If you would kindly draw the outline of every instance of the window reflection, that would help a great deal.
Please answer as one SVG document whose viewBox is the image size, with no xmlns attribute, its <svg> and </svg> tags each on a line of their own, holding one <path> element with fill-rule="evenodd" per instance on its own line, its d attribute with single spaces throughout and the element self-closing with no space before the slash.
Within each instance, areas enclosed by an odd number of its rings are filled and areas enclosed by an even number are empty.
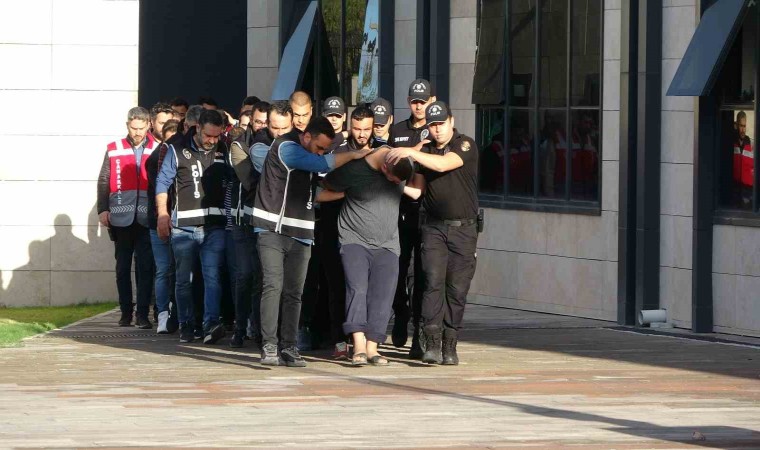
<svg viewBox="0 0 760 450">
<path fill-rule="evenodd" d="M 482 139 L 480 163 L 480 190 L 484 193 L 502 194 L 504 190 L 504 172 L 506 152 L 504 146 L 503 120 L 504 116 L 502 109 L 488 109 L 483 111 L 481 122 L 481 133 Z"/>
<path fill-rule="evenodd" d="M 571 59 L 572 63 L 571 79 L 572 85 L 571 106 L 600 106 L 600 90 L 601 22 L 600 17 L 602 5 L 599 0 L 573 0 L 572 5 Z"/>
<path fill-rule="evenodd" d="M 734 209 L 751 210 L 754 179 L 754 148 L 755 144 L 754 133 L 754 127 L 755 119 L 753 110 L 722 110 L 721 129 L 724 143 L 721 158 L 720 168 L 722 166 L 721 187 L 721 205 Z"/>
<path fill-rule="evenodd" d="M 532 195 L 533 191 L 533 137 L 535 128 L 533 125 L 532 112 L 527 110 L 512 110 L 510 119 L 509 174 L 509 190 L 511 194 L 520 195 Z"/>
<path fill-rule="evenodd" d="M 514 106 L 526 106 L 535 104 L 535 94 L 532 89 L 532 82 L 535 59 L 535 27 L 536 0 L 510 0 L 510 42 L 511 74 L 510 78 L 511 90 L 511 99 L 510 104 Z"/>
<path fill-rule="evenodd" d="M 566 114 L 564 110 L 544 110 L 541 115 L 542 124 L 541 139 L 539 147 L 539 169 L 541 180 L 540 184 L 542 197 L 559 198 L 564 196 L 565 188 L 566 164 L 568 144 L 565 128 Z"/>
<path fill-rule="evenodd" d="M 575 110 L 572 115 L 573 133 L 571 198 L 581 200 L 596 200 L 598 191 L 599 169 L 599 110 Z"/>
<path fill-rule="evenodd" d="M 567 106 L 567 71 L 568 57 L 567 53 L 568 31 L 567 27 L 568 1 L 543 1 L 542 5 L 541 18 L 541 53 L 540 102 L 541 106 L 556 107 Z"/>
<path fill-rule="evenodd" d="M 359 90 L 358 82 L 362 47 L 364 40 L 365 17 L 368 0 L 346 0 L 345 19 L 346 17 L 345 44 L 343 55 L 343 68 L 345 84 L 340 87 L 340 96 L 351 106 L 356 105 L 357 94 Z M 322 7 L 325 29 L 329 42 L 335 69 L 334 75 L 337 82 L 341 82 L 340 76 L 341 58 L 341 0 L 322 0 Z"/>
</svg>

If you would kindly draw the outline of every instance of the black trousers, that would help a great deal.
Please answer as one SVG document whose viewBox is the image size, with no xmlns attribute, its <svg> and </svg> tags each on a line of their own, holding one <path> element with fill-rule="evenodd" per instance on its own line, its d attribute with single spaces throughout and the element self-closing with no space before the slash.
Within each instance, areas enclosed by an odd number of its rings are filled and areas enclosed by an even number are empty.
<svg viewBox="0 0 760 450">
<path fill-rule="evenodd" d="M 399 268 L 397 285 L 393 305 L 393 310 L 396 317 L 407 317 L 411 314 L 412 322 L 416 327 L 421 321 L 422 298 L 425 287 L 425 275 L 422 268 L 420 222 L 419 203 L 402 201 L 398 220 L 400 244 Z M 413 262 L 411 278 L 408 270 Z"/>
<path fill-rule="evenodd" d="M 260 259 L 262 271 L 261 320 L 261 331 L 264 344 L 280 344 L 281 348 L 295 346 L 297 342 L 297 333 L 301 307 L 301 298 L 308 264 L 311 252 L 311 247 L 286 236 L 272 232 L 260 232 L 257 237 L 257 247 Z M 278 320 L 279 322 L 279 340 L 278 337 Z"/>
<path fill-rule="evenodd" d="M 345 279 L 341 257 L 337 223 L 338 213 L 323 213 L 315 225 L 315 243 L 313 247 L 302 298 L 302 312 L 300 325 L 307 325 L 313 328 L 322 329 L 321 325 L 314 322 L 321 317 L 316 309 L 320 303 L 319 297 L 326 291 L 328 311 L 330 340 L 333 344 L 346 341 L 346 337 L 343 331 L 343 323 L 345 319 Z"/>
<path fill-rule="evenodd" d="M 477 226 L 473 224 L 459 227 L 444 225 L 423 225 L 422 230 L 422 261 L 426 279 L 426 284 L 422 304 L 422 313 L 425 326 L 431 325 L 458 330 L 462 329 L 462 321 L 464 314 L 467 295 L 476 267 Z"/>
<path fill-rule="evenodd" d="M 153 287 L 155 269 L 150 238 L 149 229 L 135 222 L 131 225 L 126 227 L 111 226 L 110 230 L 115 245 L 116 277 L 120 308 L 122 313 L 132 313 L 133 309 L 132 297 L 133 293 L 132 280 L 132 261 L 134 256 L 135 264 L 135 282 L 137 293 L 137 304 L 136 313 L 138 317 L 148 317 Z"/>
</svg>

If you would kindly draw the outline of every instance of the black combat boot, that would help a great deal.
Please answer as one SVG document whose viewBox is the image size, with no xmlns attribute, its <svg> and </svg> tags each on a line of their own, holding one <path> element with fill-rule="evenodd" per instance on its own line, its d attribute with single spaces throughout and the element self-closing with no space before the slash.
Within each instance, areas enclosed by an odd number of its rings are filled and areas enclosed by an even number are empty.
<svg viewBox="0 0 760 450">
<path fill-rule="evenodd" d="M 429 325 L 424 327 L 425 343 L 425 347 L 426 349 L 422 358 L 422 361 L 429 364 L 442 364 L 442 332 L 440 327 L 436 325 Z"/>
<path fill-rule="evenodd" d="M 414 329 L 414 333 L 412 336 L 412 341 L 409 353 L 409 357 L 412 359 L 419 360 L 423 357 L 424 353 L 424 349 L 423 345 L 425 344 L 424 339 L 425 339 L 420 325 L 415 325 Z"/>
<path fill-rule="evenodd" d="M 442 365 L 459 365 L 459 360 L 456 349 L 458 337 L 457 334 L 457 330 L 448 328 L 444 330 L 442 348 Z"/>
</svg>

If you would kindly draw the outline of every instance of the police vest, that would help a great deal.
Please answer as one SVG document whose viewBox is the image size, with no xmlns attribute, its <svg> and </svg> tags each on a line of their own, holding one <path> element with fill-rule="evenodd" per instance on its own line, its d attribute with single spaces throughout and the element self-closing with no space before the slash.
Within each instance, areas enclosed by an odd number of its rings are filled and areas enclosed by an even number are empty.
<svg viewBox="0 0 760 450">
<path fill-rule="evenodd" d="M 191 142 L 195 133 L 191 131 L 181 144 L 173 148 L 175 158 L 177 162 L 177 173 L 175 179 L 175 209 L 178 227 L 209 226 L 224 226 L 226 221 L 224 206 L 224 185 L 227 172 L 227 166 L 225 161 L 229 152 L 225 144 L 220 141 L 217 145 L 216 151 L 210 151 L 196 150 L 195 143 Z"/>
<path fill-rule="evenodd" d="M 282 234 L 293 238 L 313 240 L 315 220 L 314 216 L 311 173 L 306 171 L 289 168 L 282 160 L 280 156 L 280 148 L 286 142 L 294 142 L 300 145 L 298 131 L 293 131 L 276 139 L 270 147 L 262 169 L 261 177 L 256 194 L 253 212 L 252 223 L 254 227 Z"/>
<path fill-rule="evenodd" d="M 138 224 L 148 227 L 148 206 L 147 191 L 148 187 L 147 166 L 147 160 L 157 145 L 155 141 L 150 136 L 146 139 L 138 171 L 134 149 L 126 138 L 111 143 L 106 147 L 110 163 L 110 188 L 109 201 L 110 221 L 113 226 L 124 227 L 131 225 L 136 217 Z"/>
<path fill-rule="evenodd" d="M 746 138 L 741 142 L 735 142 L 733 148 L 733 177 L 734 181 L 744 186 L 751 187 L 754 185 L 754 154 L 752 149 L 750 140 Z"/>
</svg>

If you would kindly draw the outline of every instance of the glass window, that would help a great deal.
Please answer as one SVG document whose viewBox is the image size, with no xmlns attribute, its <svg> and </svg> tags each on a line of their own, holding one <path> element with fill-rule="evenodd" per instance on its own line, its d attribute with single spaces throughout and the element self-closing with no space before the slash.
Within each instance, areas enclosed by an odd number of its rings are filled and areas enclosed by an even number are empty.
<svg viewBox="0 0 760 450">
<path fill-rule="evenodd" d="M 755 83 L 757 68 L 757 55 L 758 23 L 756 8 L 752 8 L 752 14 L 747 14 L 722 67 L 718 80 L 714 89 L 720 102 L 719 125 L 719 148 L 716 154 L 718 208 L 722 210 L 756 211 L 758 207 L 754 198 L 754 186 L 756 182 L 756 153 L 755 136 L 756 128 Z"/>
<path fill-rule="evenodd" d="M 365 0 L 346 0 L 346 9 L 342 11 L 341 0 L 322 0 L 322 7 L 326 33 L 328 37 L 331 54 L 336 69 L 334 73 L 340 88 L 340 95 L 350 107 L 356 105 L 359 93 L 359 76 L 362 54 L 362 47 L 365 41 L 365 18 L 370 2 L 377 10 L 378 0 L 369 1 Z M 374 25 L 375 43 L 371 50 L 376 53 L 377 45 L 377 21 Z M 342 14 L 345 14 L 345 29 L 342 28 Z M 342 67 L 343 77 L 340 73 Z M 378 17 L 377 11 L 374 16 Z M 343 29 L 344 35 L 340 34 Z"/>
<path fill-rule="evenodd" d="M 574 0 L 572 4 L 572 19 L 573 27 L 571 35 L 571 59 L 572 63 L 571 78 L 571 106 L 600 106 L 600 89 L 601 45 L 602 41 L 601 34 L 601 2 L 591 0 Z"/>
<path fill-rule="evenodd" d="M 572 210 L 565 205 L 599 211 L 601 144 L 601 78 L 603 0 L 504 0 L 500 2 L 481 0 L 479 22 L 483 31 L 485 27 L 496 28 L 491 22 L 497 15 L 495 3 L 499 3 L 505 14 L 509 31 L 506 48 L 504 81 L 510 88 L 501 106 L 492 106 L 499 100 L 473 95 L 473 99 L 480 98 L 483 106 L 480 110 L 480 136 L 483 147 L 480 190 L 493 205 L 493 196 L 502 193 L 501 199 L 507 208 L 513 203 L 530 204 L 561 205 L 563 211 Z M 508 152 L 500 159 L 504 141 L 508 143 Z M 506 116 L 497 112 L 504 108 Z"/>
<path fill-rule="evenodd" d="M 533 157 L 534 139 L 535 133 L 534 116 L 531 110 L 511 109 L 509 123 L 509 137 L 510 141 L 509 158 L 509 194 L 520 196 L 532 196 L 534 191 L 533 181 L 534 177 Z"/>
<path fill-rule="evenodd" d="M 481 143 L 480 147 L 481 151 L 480 162 L 480 191 L 484 193 L 493 194 L 503 194 L 504 190 L 504 169 L 506 166 L 505 159 L 509 153 L 505 148 L 504 134 L 503 130 L 504 116 L 503 109 L 490 109 L 483 111 L 480 131 Z"/>
<path fill-rule="evenodd" d="M 568 76 L 567 69 L 568 57 L 567 53 L 568 31 L 568 1 L 543 1 L 541 11 L 541 58 L 540 65 L 541 69 L 540 84 L 540 105 L 547 107 L 565 107 L 567 100 L 567 80 Z"/>
<path fill-rule="evenodd" d="M 569 144 L 565 126 L 566 122 L 566 110 L 543 110 L 541 114 L 541 129 L 539 147 L 540 196 L 551 198 L 560 198 L 564 197 L 567 166 L 567 156 Z"/>
<path fill-rule="evenodd" d="M 510 84 L 511 88 L 510 97 L 510 103 L 515 106 L 527 106 L 535 104 L 535 94 L 532 88 L 533 73 L 536 55 L 535 32 L 536 0 L 510 0 L 510 15 L 509 19 L 510 27 Z"/>
<path fill-rule="evenodd" d="M 505 64 L 504 41 L 506 24 L 504 0 L 483 0 L 481 12 L 482 18 L 479 29 L 473 88 L 473 104 L 501 104 L 504 100 L 504 68 Z"/>
</svg>

